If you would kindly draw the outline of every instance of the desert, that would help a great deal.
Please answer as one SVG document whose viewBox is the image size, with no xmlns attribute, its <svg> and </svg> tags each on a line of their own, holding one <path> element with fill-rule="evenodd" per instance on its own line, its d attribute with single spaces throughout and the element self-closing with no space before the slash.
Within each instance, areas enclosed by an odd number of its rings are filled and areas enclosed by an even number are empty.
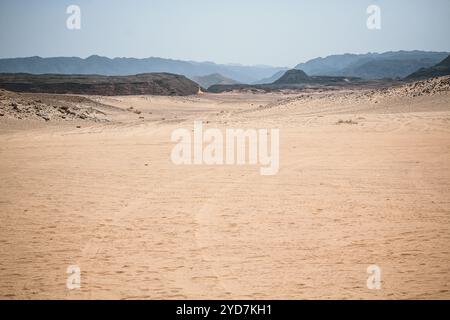
<svg viewBox="0 0 450 320">
<path fill-rule="evenodd" d="M 0 298 L 9 299 L 450 299 L 450 125 L 450 78 L 445 76 L 380 87 L 327 87 L 316 89 L 261 91 L 236 88 L 219 93 L 204 92 L 185 96 L 133 95 L 88 95 L 0 91 Z M 204 128 L 280 129 L 279 171 L 276 175 L 262 176 L 255 167 L 248 164 L 231 166 L 177 165 L 170 160 L 172 132 L 180 128 L 193 128 L 194 121 L 203 121 Z M 378 265 L 382 272 L 381 290 L 369 290 L 367 286 L 367 267 Z M 67 267 L 75 264 L 81 269 L 81 287 L 76 290 L 67 290 Z"/>
</svg>

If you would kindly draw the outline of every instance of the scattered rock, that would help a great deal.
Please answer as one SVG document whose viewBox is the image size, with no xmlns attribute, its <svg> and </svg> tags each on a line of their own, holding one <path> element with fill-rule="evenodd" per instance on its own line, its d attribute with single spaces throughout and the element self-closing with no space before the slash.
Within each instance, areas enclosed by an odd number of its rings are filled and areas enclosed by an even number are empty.
<svg viewBox="0 0 450 320">
<path fill-rule="evenodd" d="M 345 121 L 341 119 L 337 122 L 336 123 L 337 125 L 344 124 L 351 124 L 351 125 L 355 124 L 355 125 L 359 123 L 357 122 L 356 122 L 350 119 L 351 120 L 345 120 Z"/>
<path fill-rule="evenodd" d="M 46 114 L 38 114 L 39 118 L 40 117 L 46 121 L 50 121 L 50 117 Z"/>
</svg>

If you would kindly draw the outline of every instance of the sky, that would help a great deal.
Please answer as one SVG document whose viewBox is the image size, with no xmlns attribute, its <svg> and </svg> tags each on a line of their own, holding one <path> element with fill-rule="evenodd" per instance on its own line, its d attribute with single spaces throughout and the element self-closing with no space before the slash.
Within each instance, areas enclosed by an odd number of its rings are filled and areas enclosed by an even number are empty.
<svg viewBox="0 0 450 320">
<path fill-rule="evenodd" d="M 292 67 L 313 58 L 332 54 L 378 52 L 408 50 L 450 51 L 450 0 L 244 0 L 35 0 L 0 0 L 0 58 L 36 56 L 48 57 L 61 56 L 76 56 L 84 58 L 93 54 L 110 57 L 156 57 L 222 63 L 236 63 L 248 65 L 266 65 Z M 78 5 L 81 11 L 81 28 L 73 30 L 67 28 L 66 21 L 70 16 L 65 11 L 69 5 Z M 380 29 L 370 30 L 366 24 L 369 15 L 366 11 L 369 5 L 376 5 L 380 8 L 381 18 Z"/>
</svg>

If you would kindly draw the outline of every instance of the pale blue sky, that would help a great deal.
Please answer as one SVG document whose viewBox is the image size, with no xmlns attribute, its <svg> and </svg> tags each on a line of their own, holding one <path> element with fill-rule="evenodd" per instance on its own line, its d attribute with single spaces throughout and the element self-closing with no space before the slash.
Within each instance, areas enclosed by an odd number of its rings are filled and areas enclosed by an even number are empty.
<svg viewBox="0 0 450 320">
<path fill-rule="evenodd" d="M 450 51 L 450 0 L 244 0 L 70 0 L 0 0 L 0 57 L 49 56 L 76 56 L 85 57 L 95 54 L 111 57 L 144 57 L 155 56 L 167 58 L 225 63 L 261 64 L 291 67 L 308 59 L 331 54 L 377 52 L 414 49 L 440 51 Z M 371 3 L 381 6 L 382 30 L 368 30 L 366 26 L 366 9 Z M 66 25 L 66 7 L 71 4 L 79 5 L 82 13 L 81 30 L 67 30 Z"/>
</svg>

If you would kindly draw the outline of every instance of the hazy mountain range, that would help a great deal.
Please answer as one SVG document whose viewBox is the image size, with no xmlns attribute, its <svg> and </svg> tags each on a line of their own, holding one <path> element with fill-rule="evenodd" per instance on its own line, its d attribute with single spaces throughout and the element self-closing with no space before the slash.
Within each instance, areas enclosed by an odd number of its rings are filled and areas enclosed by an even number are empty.
<svg viewBox="0 0 450 320">
<path fill-rule="evenodd" d="M 263 78 L 269 77 L 281 70 L 288 70 L 285 68 L 266 66 L 249 66 L 217 64 L 210 62 L 199 62 L 176 60 L 150 57 L 144 59 L 128 58 L 116 58 L 112 59 L 94 55 L 85 59 L 74 57 L 67 57 L 45 58 L 38 57 L 18 58 L 0 59 L 0 73 L 61 74 L 86 74 L 109 75 L 132 75 L 144 73 L 159 72 L 164 72 L 183 75 L 191 79 L 196 76 L 204 76 L 216 73 L 239 82 L 246 83 L 251 83 Z"/>
<path fill-rule="evenodd" d="M 182 75 L 167 73 L 151 73 L 123 76 L 49 74 L 9 73 L 0 73 L 0 87 L 10 91 L 82 94 L 113 95 L 147 94 L 158 95 L 187 95 L 196 94 L 201 87 L 210 92 L 220 92 L 236 90 L 265 91 L 311 87 L 336 86 L 341 87 L 350 85 L 359 86 L 374 82 L 386 84 L 387 80 L 366 80 L 358 77 L 340 76 L 327 76 L 309 75 L 299 69 L 292 69 L 287 71 L 278 71 L 272 78 L 280 77 L 271 83 L 259 84 L 242 84 L 216 73 L 204 76 L 194 76 L 191 80 Z M 450 55 L 430 68 L 422 68 L 403 79 L 408 80 L 414 80 L 442 76 L 450 74 Z M 268 82 L 272 80 L 267 78 Z"/>
<path fill-rule="evenodd" d="M 251 84 L 269 84 L 274 82 L 283 76 L 288 70 L 281 70 L 279 71 L 271 76 L 272 77 L 265 78 L 254 82 Z"/>
<path fill-rule="evenodd" d="M 36 57 L 0 59 L 0 73 L 60 74 L 77 74 L 84 75 L 88 74 L 107 75 L 132 75 L 144 73 L 163 72 L 183 75 L 195 81 L 205 88 L 217 84 L 232 84 L 236 83 L 253 84 L 267 84 L 272 83 L 279 79 L 289 69 L 283 67 L 261 66 L 249 66 L 177 60 L 151 57 L 142 59 L 130 58 L 110 58 L 94 55 L 85 59 L 74 57 L 64 57 L 46 58 Z M 295 69 L 303 70 L 308 76 L 329 76 L 358 77 L 364 79 L 403 78 L 421 69 L 432 67 L 444 60 L 450 53 L 444 52 L 412 51 L 399 51 L 395 52 L 331 55 L 324 58 L 316 58 L 297 65 Z"/>
<path fill-rule="evenodd" d="M 298 64 L 295 68 L 302 70 L 309 75 L 340 76 L 359 77 L 365 79 L 403 78 L 422 68 L 432 67 L 447 57 L 449 53 L 445 52 L 409 51 L 399 51 L 397 52 L 374 53 L 360 54 L 351 54 L 333 55 L 322 58 L 318 58 L 310 60 L 305 63 Z"/>
</svg>

